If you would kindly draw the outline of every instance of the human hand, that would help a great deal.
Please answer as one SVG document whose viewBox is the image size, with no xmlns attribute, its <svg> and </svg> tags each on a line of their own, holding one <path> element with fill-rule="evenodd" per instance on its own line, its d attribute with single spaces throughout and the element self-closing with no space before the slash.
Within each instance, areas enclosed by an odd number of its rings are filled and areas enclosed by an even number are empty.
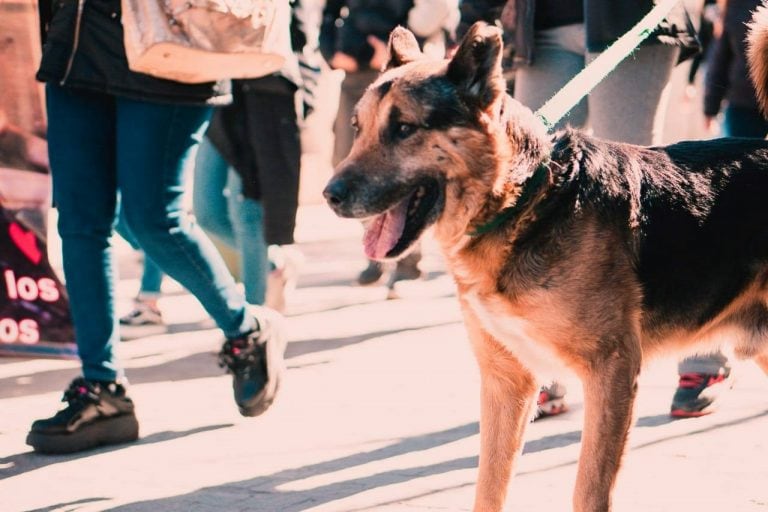
<svg viewBox="0 0 768 512">
<path fill-rule="evenodd" d="M 367 42 L 374 48 L 374 53 L 369 63 L 371 69 L 382 70 L 387 61 L 389 55 L 388 54 L 387 43 L 386 43 L 374 36 L 367 36 Z"/>
<path fill-rule="evenodd" d="M 7 114 L 0 108 L 0 155 L 3 155 L 6 159 L 10 159 L 25 168 L 30 165 L 41 170 L 49 170 L 48 148 L 46 140 L 36 134 L 27 131 L 10 123 Z"/>
<path fill-rule="evenodd" d="M 358 70 L 358 66 L 357 62 L 355 58 L 345 53 L 341 52 L 336 52 L 332 57 L 330 62 L 330 66 L 334 69 L 340 69 L 346 72 L 355 72 Z"/>
</svg>

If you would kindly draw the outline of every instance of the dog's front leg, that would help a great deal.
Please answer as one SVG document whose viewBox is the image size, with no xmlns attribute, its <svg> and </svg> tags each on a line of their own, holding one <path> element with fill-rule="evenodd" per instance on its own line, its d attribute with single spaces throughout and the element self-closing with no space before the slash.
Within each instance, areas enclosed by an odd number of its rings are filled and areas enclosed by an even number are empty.
<svg viewBox="0 0 768 512">
<path fill-rule="evenodd" d="M 464 303 L 463 310 L 468 333 L 479 364 L 481 379 L 480 458 L 474 512 L 494 512 L 502 510 L 513 466 L 514 459 L 522 447 L 524 430 L 529 419 L 536 389 L 535 381 L 531 373 L 496 340 L 483 330 L 475 316 Z"/>
<path fill-rule="evenodd" d="M 582 378 L 584 390 L 585 416 L 581 450 L 574 499 L 574 511 L 579 512 L 607 512 L 611 510 L 611 495 L 631 424 L 641 362 L 641 352 L 638 344 L 630 337 L 627 343 L 618 343 L 609 354 L 595 355 L 595 363 Z"/>
</svg>

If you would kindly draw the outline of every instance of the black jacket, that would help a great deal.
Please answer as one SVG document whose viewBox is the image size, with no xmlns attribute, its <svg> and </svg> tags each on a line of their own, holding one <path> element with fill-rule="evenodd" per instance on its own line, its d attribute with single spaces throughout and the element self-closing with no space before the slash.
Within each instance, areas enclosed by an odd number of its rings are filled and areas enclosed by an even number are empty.
<svg viewBox="0 0 768 512">
<path fill-rule="evenodd" d="M 129 70 L 123 43 L 120 0 L 41 0 L 39 4 L 44 41 L 42 59 L 37 75 L 38 80 L 66 86 L 149 101 L 194 104 L 225 104 L 231 101 L 229 81 L 199 84 L 186 84 L 157 78 Z"/>
<path fill-rule="evenodd" d="M 413 6 L 413 0 L 328 0 L 324 12 L 320 35 L 320 46 L 323 56 L 329 61 L 335 52 L 342 52 L 356 58 L 360 70 L 368 69 L 370 60 L 373 55 L 373 49 L 366 41 L 367 36 L 372 35 L 384 41 L 388 40 L 390 31 L 399 25 L 406 26 L 409 11 Z M 346 17 L 341 16 L 343 11 L 347 13 Z"/>
<path fill-rule="evenodd" d="M 724 99 L 734 106 L 759 110 L 754 87 L 749 77 L 748 66 L 746 60 L 746 43 L 747 23 L 751 17 L 751 13 L 761 4 L 761 0 L 728 0 L 723 21 L 723 31 L 720 38 L 715 42 L 708 63 L 705 81 L 704 114 L 710 117 L 717 115 Z"/>
</svg>

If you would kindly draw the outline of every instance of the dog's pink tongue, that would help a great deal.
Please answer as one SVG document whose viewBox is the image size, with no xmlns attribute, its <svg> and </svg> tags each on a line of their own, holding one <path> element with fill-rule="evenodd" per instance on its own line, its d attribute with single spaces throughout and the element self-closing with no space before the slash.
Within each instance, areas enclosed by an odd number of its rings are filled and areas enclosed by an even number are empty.
<svg viewBox="0 0 768 512">
<path fill-rule="evenodd" d="M 407 205 L 407 200 L 399 206 L 376 217 L 370 222 L 365 231 L 364 238 L 364 249 L 366 256 L 372 259 L 382 259 L 395 245 L 399 239 L 404 229 L 406 217 L 405 212 Z"/>
</svg>

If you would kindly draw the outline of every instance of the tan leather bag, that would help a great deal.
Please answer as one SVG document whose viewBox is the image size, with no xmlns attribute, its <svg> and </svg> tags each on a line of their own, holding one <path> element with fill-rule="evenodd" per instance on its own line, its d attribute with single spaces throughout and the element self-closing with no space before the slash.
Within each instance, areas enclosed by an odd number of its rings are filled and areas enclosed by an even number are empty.
<svg viewBox="0 0 768 512">
<path fill-rule="evenodd" d="M 129 69 L 161 78 L 188 83 L 200 83 L 232 78 L 255 78 L 273 73 L 282 67 L 285 58 L 275 51 L 276 32 L 287 29 L 290 19 L 288 0 L 121 0 L 125 47 Z"/>
</svg>

